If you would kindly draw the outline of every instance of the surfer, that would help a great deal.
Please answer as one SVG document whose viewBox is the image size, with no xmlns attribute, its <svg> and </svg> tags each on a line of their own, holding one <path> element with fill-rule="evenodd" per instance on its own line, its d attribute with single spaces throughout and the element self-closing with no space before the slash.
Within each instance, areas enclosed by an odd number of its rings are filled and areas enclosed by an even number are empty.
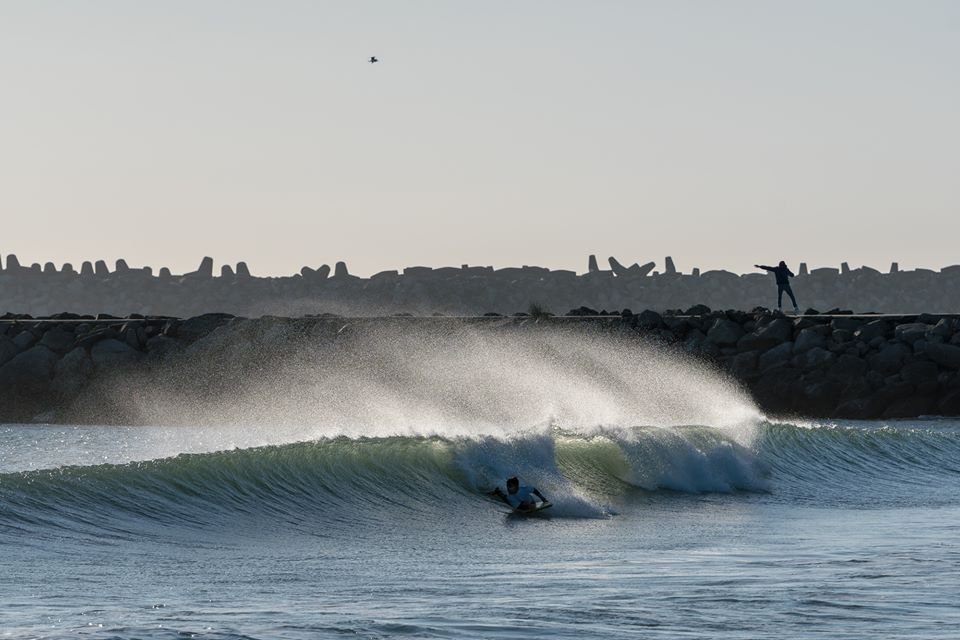
<svg viewBox="0 0 960 640">
<path fill-rule="evenodd" d="M 782 309 L 782 296 L 785 291 L 788 295 L 793 303 L 795 312 L 799 314 L 799 309 L 793 292 L 789 283 L 789 278 L 795 276 L 789 269 L 784 261 L 780 261 L 778 266 L 774 267 L 762 265 L 753 265 L 758 268 L 775 273 L 776 281 L 778 288 L 778 308 Z"/>
<path fill-rule="evenodd" d="M 534 511 L 540 508 L 544 508 L 539 505 L 549 505 L 549 502 L 536 488 L 527 486 L 521 486 L 517 477 L 512 477 L 506 480 L 506 484 L 507 492 L 505 493 L 497 486 L 491 494 L 498 497 L 514 509 L 514 510 L 523 512 Z M 537 499 L 540 501 L 538 505 Z"/>
</svg>

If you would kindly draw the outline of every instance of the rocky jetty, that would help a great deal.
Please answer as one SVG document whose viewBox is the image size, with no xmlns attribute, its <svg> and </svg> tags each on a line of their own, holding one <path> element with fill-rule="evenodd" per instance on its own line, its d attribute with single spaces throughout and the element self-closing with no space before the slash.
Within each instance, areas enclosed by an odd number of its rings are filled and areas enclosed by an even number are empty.
<svg viewBox="0 0 960 640">
<path fill-rule="evenodd" d="M 135 268 L 118 259 L 112 272 L 105 261 L 83 262 L 78 271 L 72 264 L 22 266 L 16 256 L 8 255 L 0 274 L 0 312 L 48 315 L 66 310 L 91 314 L 100 312 L 188 317 L 214 311 L 249 316 L 268 314 L 291 316 L 326 312 L 347 315 L 388 315 L 393 313 L 471 315 L 489 312 L 509 313 L 535 303 L 544 308 L 557 311 L 583 305 L 598 309 L 644 308 L 659 311 L 702 303 L 714 308 L 750 309 L 759 306 L 772 306 L 776 293 L 772 275 L 759 272 L 739 274 L 721 270 L 682 272 L 668 256 L 660 271 L 654 261 L 626 266 L 612 256 L 608 260 L 609 269 L 601 269 L 595 256 L 590 256 L 585 273 L 528 266 L 495 269 L 488 266 L 432 267 L 420 266 L 384 271 L 365 279 L 351 274 L 345 262 L 304 268 L 289 277 L 254 277 L 245 262 L 215 268 L 213 258 L 205 257 L 195 271 L 175 276 L 169 269 Z M 864 312 L 903 313 L 919 309 L 939 313 L 960 313 L 960 266 L 902 271 L 895 262 L 886 274 L 869 267 L 851 268 L 845 263 L 839 266 L 808 269 L 806 264 L 796 265 L 793 288 L 802 306 L 823 309 L 842 307 Z"/>
<path fill-rule="evenodd" d="M 960 317 L 945 315 L 862 316 L 840 311 L 791 317 L 759 308 L 752 312 L 716 311 L 701 305 L 683 311 L 603 312 L 580 306 L 565 316 L 552 316 L 542 310 L 506 317 L 495 314 L 475 318 L 423 317 L 344 318 L 336 316 L 250 319 L 223 314 L 208 314 L 187 319 L 133 316 L 123 318 L 61 314 L 47 318 L 8 315 L 0 318 L 0 422 L 32 421 L 137 423 L 168 419 L 145 411 L 145 395 L 163 395 L 173 405 L 212 401 L 228 391 L 240 394 L 250 378 L 268 378 L 273 366 L 300 359 L 308 372 L 349 351 L 348 341 L 356 339 L 355 327 L 387 327 L 441 333 L 464 325 L 490 331 L 516 332 L 558 329 L 604 335 L 603 339 L 638 341 L 721 370 L 740 383 L 769 415 L 845 418 L 895 418 L 928 415 L 960 415 Z"/>
</svg>

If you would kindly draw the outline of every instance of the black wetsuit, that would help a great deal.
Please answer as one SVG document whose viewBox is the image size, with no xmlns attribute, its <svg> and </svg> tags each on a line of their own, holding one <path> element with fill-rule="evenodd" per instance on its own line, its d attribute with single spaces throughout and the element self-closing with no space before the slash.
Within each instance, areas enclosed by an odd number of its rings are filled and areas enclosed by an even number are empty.
<svg viewBox="0 0 960 640">
<path fill-rule="evenodd" d="M 772 266 L 759 265 L 760 268 L 774 273 L 776 278 L 776 282 L 778 286 L 778 308 L 782 308 L 782 296 L 785 291 L 788 294 L 795 308 L 797 308 L 797 303 L 793 292 L 789 283 L 789 278 L 795 275 L 785 266 L 770 267 Z"/>
</svg>

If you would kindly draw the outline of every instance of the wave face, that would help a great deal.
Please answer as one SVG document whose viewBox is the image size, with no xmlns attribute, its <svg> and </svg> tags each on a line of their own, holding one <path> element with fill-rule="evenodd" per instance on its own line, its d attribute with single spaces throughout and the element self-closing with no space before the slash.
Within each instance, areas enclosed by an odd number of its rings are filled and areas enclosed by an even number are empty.
<svg viewBox="0 0 960 640">
<path fill-rule="evenodd" d="M 437 504 L 444 505 L 444 513 L 476 513 L 503 508 L 484 495 L 509 475 L 519 474 L 525 483 L 536 485 L 555 502 L 552 517 L 596 518 L 641 509 L 644 499 L 672 500 L 690 494 L 743 492 L 773 500 L 822 504 L 956 504 L 960 479 L 960 425 L 933 428 L 805 426 L 760 423 L 750 445 L 741 444 L 727 430 L 708 427 L 597 428 L 587 433 L 548 429 L 510 436 L 456 437 L 399 436 L 378 438 L 340 438 L 177 456 L 157 460 L 24 471 L 0 475 L 0 533 L 30 541 L 54 535 L 117 538 L 167 535 L 173 530 L 218 529 L 240 522 L 270 522 L 287 527 L 315 530 L 320 521 L 326 534 L 346 533 L 366 524 L 383 526 L 400 517 L 437 518 Z"/>
</svg>

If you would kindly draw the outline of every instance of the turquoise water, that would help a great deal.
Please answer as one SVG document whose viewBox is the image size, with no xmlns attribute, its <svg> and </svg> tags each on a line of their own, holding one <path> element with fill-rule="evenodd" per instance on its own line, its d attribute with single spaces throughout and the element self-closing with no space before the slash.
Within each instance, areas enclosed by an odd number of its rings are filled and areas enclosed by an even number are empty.
<svg viewBox="0 0 960 640">
<path fill-rule="evenodd" d="M 825 424 L 774 424 L 759 418 L 740 425 L 563 429 L 549 426 L 488 434 L 379 435 L 319 435 L 250 427 L 160 427 L 0 426 L 0 637 L 25 638 L 584 638 L 864 638 L 956 638 L 960 622 L 960 421 Z M 484 493 L 514 472 L 542 489 L 556 504 L 547 517 L 516 517 Z"/>
</svg>

